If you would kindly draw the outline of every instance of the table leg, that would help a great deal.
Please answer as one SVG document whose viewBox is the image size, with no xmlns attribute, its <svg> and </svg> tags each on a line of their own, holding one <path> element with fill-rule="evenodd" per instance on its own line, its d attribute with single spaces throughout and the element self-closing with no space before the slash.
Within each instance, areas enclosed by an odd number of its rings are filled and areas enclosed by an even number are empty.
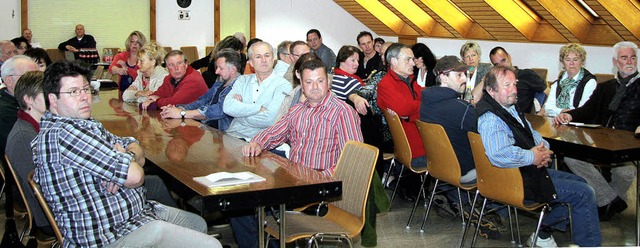
<svg viewBox="0 0 640 248">
<path fill-rule="evenodd" d="M 260 248 L 265 247 L 265 239 L 264 237 L 265 233 L 264 222 L 265 224 L 264 206 L 259 206 L 258 208 L 257 206 L 258 226 L 258 235 Z"/>
<path fill-rule="evenodd" d="M 280 242 L 280 246 L 281 248 L 285 248 L 286 244 L 286 240 L 285 225 L 285 210 L 286 212 L 285 204 L 280 204 L 279 207 L 280 219 L 279 232 Z"/>
</svg>

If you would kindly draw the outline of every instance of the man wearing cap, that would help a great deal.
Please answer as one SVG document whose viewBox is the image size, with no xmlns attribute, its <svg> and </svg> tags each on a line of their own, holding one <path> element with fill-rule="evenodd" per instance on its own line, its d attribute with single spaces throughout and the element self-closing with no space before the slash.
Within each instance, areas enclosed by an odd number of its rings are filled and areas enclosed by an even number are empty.
<svg viewBox="0 0 640 248">
<path fill-rule="evenodd" d="M 437 63 L 435 68 L 436 78 L 436 87 L 431 87 L 425 88 L 422 92 L 422 99 L 420 109 L 420 120 L 425 122 L 439 124 L 443 126 L 451 142 L 461 167 L 462 176 L 461 183 L 473 182 L 476 178 L 475 167 L 469 142 L 467 136 L 467 132 L 477 132 L 477 115 L 474 106 L 468 102 L 460 99 L 461 94 L 465 92 L 467 79 L 465 74 L 468 68 L 455 56 L 443 56 Z"/>
</svg>

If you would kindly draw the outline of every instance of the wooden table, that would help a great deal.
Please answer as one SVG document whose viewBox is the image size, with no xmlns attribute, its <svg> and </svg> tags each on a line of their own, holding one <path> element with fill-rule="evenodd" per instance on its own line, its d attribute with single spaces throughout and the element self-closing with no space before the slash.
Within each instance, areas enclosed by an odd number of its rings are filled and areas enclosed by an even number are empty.
<svg viewBox="0 0 640 248">
<path fill-rule="evenodd" d="M 636 244 L 640 247 L 640 180 L 640 168 L 639 164 L 640 158 L 640 139 L 636 139 L 631 131 L 613 129 L 604 127 L 591 128 L 562 125 L 553 125 L 551 118 L 529 114 L 525 117 L 531 122 L 533 128 L 540 133 L 542 137 L 550 143 L 551 148 L 556 154 L 595 163 L 602 163 L 607 164 L 627 162 L 632 162 L 636 165 L 637 171 L 636 223 Z"/>
<path fill-rule="evenodd" d="M 139 111 L 136 104 L 124 103 L 117 100 L 117 90 L 100 91 L 99 96 L 94 96 L 93 117 L 101 122 L 108 131 L 120 136 L 131 136 L 136 138 L 144 150 L 146 158 L 179 182 L 202 197 L 202 212 L 207 213 L 215 211 L 257 208 L 259 223 L 264 223 L 264 207 L 279 205 L 282 213 L 286 204 L 304 204 L 338 198 L 342 192 L 342 183 L 314 170 L 295 164 L 289 160 L 267 152 L 257 157 L 242 157 L 241 148 L 245 142 L 193 120 L 171 119 L 167 120 L 159 118 L 159 111 Z M 244 185 L 214 188 L 208 188 L 194 181 L 193 178 L 223 171 L 230 172 L 250 171 L 267 179 L 266 181 Z M 281 237 L 285 237 L 284 232 L 284 219 L 281 219 Z M 259 225 L 259 233 L 263 233 L 264 225 Z M 260 244 L 264 244 L 263 235 L 259 235 Z M 285 239 L 281 239 L 282 247 Z"/>
</svg>

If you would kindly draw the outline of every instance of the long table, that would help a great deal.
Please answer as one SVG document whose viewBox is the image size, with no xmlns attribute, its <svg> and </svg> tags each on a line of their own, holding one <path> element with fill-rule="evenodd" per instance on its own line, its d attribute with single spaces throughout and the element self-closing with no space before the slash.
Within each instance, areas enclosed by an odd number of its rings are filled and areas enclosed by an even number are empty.
<svg viewBox="0 0 640 248">
<path fill-rule="evenodd" d="M 530 122 L 533 128 L 540 133 L 543 138 L 548 141 L 553 151 L 559 155 L 596 163 L 613 164 L 611 163 L 633 162 L 637 167 L 636 195 L 636 246 L 640 246 L 640 167 L 639 163 L 640 159 L 640 139 L 636 139 L 631 131 L 613 129 L 604 127 L 597 127 L 593 128 L 562 125 L 553 125 L 551 118 L 529 114 L 526 117 Z"/>
<path fill-rule="evenodd" d="M 117 90 L 100 91 L 94 98 L 92 117 L 100 121 L 108 131 L 120 136 L 131 136 L 137 139 L 145 152 L 145 157 L 164 172 L 189 189 L 201 196 L 201 210 L 205 213 L 223 210 L 258 209 L 259 233 L 264 233 L 264 206 L 278 206 L 283 214 L 286 205 L 298 205 L 338 198 L 342 193 L 342 183 L 314 170 L 299 165 L 279 156 L 266 152 L 257 157 L 242 157 L 241 149 L 245 142 L 193 120 L 167 119 L 160 118 L 159 111 L 140 111 L 136 104 L 124 103 L 117 99 Z M 193 180 L 193 178 L 224 171 L 224 172 L 237 172 L 248 171 L 263 177 L 266 181 L 235 186 L 209 188 Z M 281 237 L 285 237 L 284 232 L 284 215 L 281 216 Z M 264 244 L 263 235 L 259 235 L 260 244 Z M 284 247 L 284 238 L 282 238 L 280 246 Z"/>
</svg>

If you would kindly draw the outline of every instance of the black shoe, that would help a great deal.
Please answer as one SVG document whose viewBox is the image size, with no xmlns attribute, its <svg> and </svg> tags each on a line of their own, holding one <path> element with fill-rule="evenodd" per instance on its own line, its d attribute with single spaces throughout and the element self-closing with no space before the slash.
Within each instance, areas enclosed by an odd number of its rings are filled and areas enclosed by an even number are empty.
<svg viewBox="0 0 640 248">
<path fill-rule="evenodd" d="M 617 197 L 608 204 L 604 206 L 598 208 L 599 218 L 600 221 L 609 221 L 616 213 L 620 213 L 625 210 L 628 206 L 625 201 L 618 197 Z"/>
<path fill-rule="evenodd" d="M 410 191 L 403 188 L 399 188 L 398 191 L 400 198 L 407 202 L 412 203 L 416 201 L 416 199 L 417 193 L 413 192 Z"/>
<path fill-rule="evenodd" d="M 473 216 L 470 221 L 471 221 L 471 223 L 479 228 L 479 236 L 481 236 L 487 239 L 493 239 L 491 240 L 499 239 L 501 235 L 501 234 L 499 230 L 493 222 L 487 220 L 484 216 L 479 226 L 478 224 L 478 220 L 479 214 L 475 211 L 473 211 Z M 469 220 L 469 211 L 465 209 L 464 211 L 464 215 L 465 219 Z"/>
</svg>

